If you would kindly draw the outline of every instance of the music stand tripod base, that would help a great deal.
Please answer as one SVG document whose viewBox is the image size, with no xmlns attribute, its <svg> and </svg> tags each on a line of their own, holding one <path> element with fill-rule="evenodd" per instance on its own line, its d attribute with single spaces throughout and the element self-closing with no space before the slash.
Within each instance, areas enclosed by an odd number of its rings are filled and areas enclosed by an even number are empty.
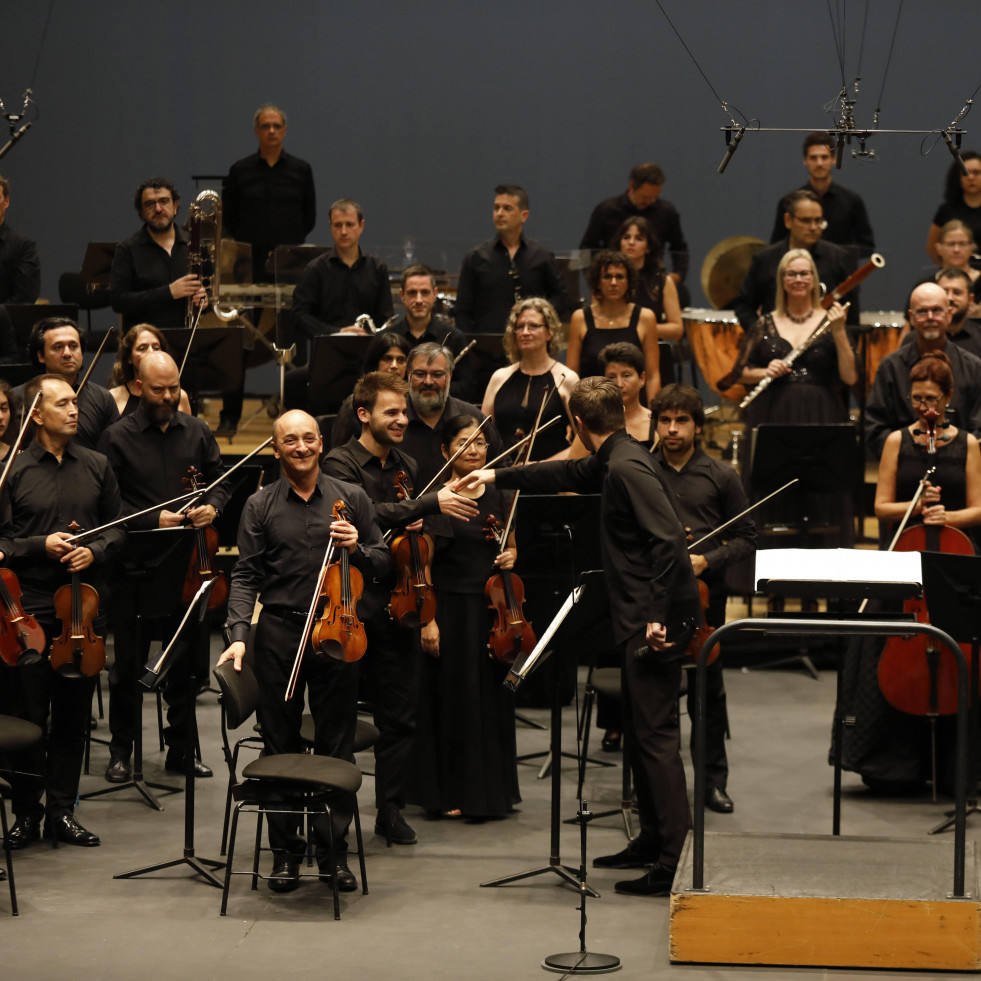
<svg viewBox="0 0 981 981">
<path fill-rule="evenodd" d="M 574 975 L 587 975 L 609 973 L 619 970 L 622 965 L 620 959 L 613 955 L 593 953 L 586 951 L 576 951 L 551 955 L 543 960 L 542 965 L 544 969 L 558 973 L 566 973 Z"/>
</svg>

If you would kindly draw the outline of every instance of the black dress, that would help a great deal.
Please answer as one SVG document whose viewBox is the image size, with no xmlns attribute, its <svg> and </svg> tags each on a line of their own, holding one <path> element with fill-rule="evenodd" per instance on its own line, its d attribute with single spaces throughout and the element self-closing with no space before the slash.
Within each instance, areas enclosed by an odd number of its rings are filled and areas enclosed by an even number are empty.
<svg viewBox="0 0 981 981">
<path fill-rule="evenodd" d="M 929 722 L 924 718 L 900 712 L 886 701 L 879 687 L 877 673 L 879 657 L 885 644 L 884 639 L 871 637 L 850 640 L 843 664 L 844 714 L 855 718 L 854 724 L 843 731 L 843 767 L 861 774 L 864 782 L 877 789 L 910 789 L 928 779 L 931 773 Z M 897 466 L 896 500 L 910 500 L 929 465 L 937 465 L 932 481 L 941 486 L 943 503 L 949 510 L 960 510 L 966 504 L 966 434 L 962 429 L 948 445 L 938 444 L 936 455 L 928 463 L 925 449 L 914 441 L 908 429 L 903 429 Z M 941 787 L 950 788 L 953 782 L 954 717 L 943 717 L 938 723 L 938 776 Z M 880 604 L 870 603 L 868 610 L 872 616 L 884 609 Z M 915 517 L 908 524 L 921 523 L 921 518 Z"/>
<path fill-rule="evenodd" d="M 468 817 L 496 817 L 506 815 L 520 799 L 517 771 L 513 696 L 502 687 L 507 667 L 490 658 L 487 648 L 491 617 L 483 591 L 499 547 L 483 538 L 484 521 L 491 513 L 503 520 L 506 498 L 497 488 L 489 485 L 475 502 L 481 513 L 467 522 L 452 521 L 453 538 L 438 538 L 431 571 L 437 600 L 437 621 L 440 631 L 440 657 L 423 657 L 415 756 L 408 800 L 435 814 L 459 808 Z"/>
<path fill-rule="evenodd" d="M 664 268 L 662 264 L 654 260 L 648 255 L 638 275 L 638 284 L 636 294 L 634 298 L 635 303 L 654 312 L 657 322 L 662 323 L 665 319 L 663 292 L 666 276 Z"/>
<path fill-rule="evenodd" d="M 555 379 L 551 371 L 538 375 L 526 375 L 517 366 L 498 391 L 494 399 L 494 423 L 507 447 L 532 431 L 546 386 L 551 390 L 542 415 L 542 425 L 558 415 L 559 420 L 535 438 L 531 461 L 544 460 L 568 448 L 567 429 L 568 420 L 563 402 L 556 389 Z"/>
<path fill-rule="evenodd" d="M 591 308 L 587 305 L 583 310 L 587 330 L 582 340 L 579 374 L 581 378 L 604 375 L 604 370 L 598 355 L 602 349 L 611 343 L 629 342 L 642 349 L 644 348 L 639 337 L 638 326 L 643 306 L 635 302 L 629 323 L 626 327 L 616 328 L 597 328 Z"/>
</svg>

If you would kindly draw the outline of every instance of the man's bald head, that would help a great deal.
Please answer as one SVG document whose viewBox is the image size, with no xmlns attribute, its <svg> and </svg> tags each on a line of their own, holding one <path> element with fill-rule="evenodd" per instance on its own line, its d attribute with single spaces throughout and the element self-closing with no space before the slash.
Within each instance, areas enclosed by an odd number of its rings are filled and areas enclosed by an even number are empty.
<svg viewBox="0 0 981 981">
<path fill-rule="evenodd" d="M 908 314 L 911 325 L 916 331 L 920 350 L 943 347 L 946 340 L 946 331 L 952 317 L 946 292 L 939 284 L 930 282 L 918 285 L 911 294 Z"/>
<path fill-rule="evenodd" d="M 177 366 L 170 354 L 160 351 L 155 351 L 144 356 L 139 365 L 139 375 L 137 381 L 142 405 L 152 421 L 161 426 L 167 426 L 175 418 L 180 398 L 180 374 Z"/>
</svg>

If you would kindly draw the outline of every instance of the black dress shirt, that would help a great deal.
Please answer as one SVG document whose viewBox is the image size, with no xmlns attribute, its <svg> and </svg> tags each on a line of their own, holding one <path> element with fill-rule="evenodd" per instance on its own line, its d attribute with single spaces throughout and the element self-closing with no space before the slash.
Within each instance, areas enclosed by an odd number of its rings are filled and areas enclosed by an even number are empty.
<svg viewBox="0 0 981 981">
<path fill-rule="evenodd" d="M 660 447 L 652 454 L 661 471 L 661 478 L 670 497 L 680 520 L 688 531 L 692 541 L 696 541 L 748 508 L 749 504 L 737 471 L 732 467 L 710 457 L 697 446 L 692 456 L 679 471 L 666 461 Z M 723 574 L 726 568 L 752 554 L 756 548 L 756 529 L 751 517 L 747 515 L 724 532 L 710 539 L 692 551 L 705 557 L 708 567 L 702 575 L 713 600 L 720 595 L 724 600 L 725 588 Z"/>
<path fill-rule="evenodd" d="M 387 579 L 391 566 L 390 553 L 381 536 L 371 503 L 363 489 L 321 474 L 312 498 L 305 502 L 291 487 L 285 477 L 262 488 L 246 501 L 238 534 L 239 557 L 232 574 L 226 623 L 233 641 L 247 641 L 257 597 L 264 606 L 307 613 L 328 543 L 333 506 L 336 500 L 343 500 L 350 510 L 351 521 L 358 529 L 359 543 L 350 561 L 362 574 L 366 581 Z"/>
<path fill-rule="evenodd" d="M 605 248 L 619 250 L 619 243 L 613 240 L 622 223 L 628 218 L 643 217 L 649 224 L 665 250 L 671 254 L 671 270 L 685 280 L 689 266 L 689 250 L 680 226 L 680 217 L 674 205 L 670 202 L 659 198 L 647 209 L 639 209 L 631 202 L 628 193 L 607 199 L 596 206 L 580 243 L 580 249 L 598 250 Z"/>
<path fill-rule="evenodd" d="M 468 344 L 468 338 L 450 322 L 434 315 L 424 332 L 419 337 L 412 334 L 409 327 L 407 316 L 402 314 L 387 330 L 397 333 L 405 337 L 413 347 L 423 343 L 438 343 L 445 346 L 453 353 L 454 359 Z M 451 383 L 451 393 L 458 398 L 469 400 L 481 397 L 483 393 L 473 391 L 475 381 L 472 369 L 473 359 L 468 355 L 463 358 L 459 364 L 454 367 Z"/>
<path fill-rule="evenodd" d="M 153 240 L 145 225 L 135 234 L 116 245 L 111 267 L 110 290 L 113 310 L 123 315 L 123 331 L 141 322 L 147 322 L 159 328 L 179 328 L 185 325 L 187 298 L 173 299 L 169 287 L 170 283 L 189 273 L 189 248 L 187 236 L 181 228 L 175 225 L 175 241 L 170 254 Z"/>
<path fill-rule="evenodd" d="M 865 435 L 867 450 L 878 461 L 887 437 L 892 432 L 910 425 L 917 418 L 909 397 L 910 388 L 909 371 L 921 356 L 916 343 L 905 343 L 880 361 L 868 399 L 865 414 Z M 946 343 L 942 349 L 951 362 L 953 381 L 953 394 L 947 410 L 949 421 L 981 439 L 981 360 L 953 343 Z"/>
<path fill-rule="evenodd" d="M 401 448 L 402 453 L 410 456 L 418 467 L 417 482 L 420 489 L 428 484 L 433 477 L 443 468 L 446 461 L 442 454 L 442 425 L 457 415 L 464 414 L 474 416 L 481 422 L 486 416 L 474 405 L 451 396 L 447 400 L 441 417 L 435 428 L 431 428 L 418 417 L 409 399 L 406 413 L 408 421 Z M 492 460 L 502 452 L 503 444 L 494 423 L 490 422 L 482 431 L 487 441 L 487 460 Z M 447 466 L 437 484 L 437 488 L 449 478 L 451 470 Z"/>
<path fill-rule="evenodd" d="M 312 169 L 308 163 L 283 151 L 271 167 L 257 152 L 233 164 L 222 186 L 223 225 L 236 240 L 253 245 L 253 282 L 265 282 L 270 278 L 264 265 L 269 253 L 279 245 L 295 245 L 303 243 L 316 223 L 316 202 Z"/>
<path fill-rule="evenodd" d="M 78 423 L 76 435 L 72 440 L 73 445 L 79 445 L 95 451 L 105 430 L 119 420 L 120 416 L 114 399 L 105 388 L 89 381 L 78 398 Z M 24 384 L 14 389 L 15 400 L 22 416 L 29 406 L 24 404 Z M 31 422 L 25 435 L 25 440 L 33 439 L 35 428 Z"/>
<path fill-rule="evenodd" d="M 503 333 L 512 307 L 518 299 L 541 297 L 549 301 L 561 315 L 569 309 L 570 305 L 553 253 L 538 243 L 523 237 L 512 261 L 507 248 L 498 236 L 471 251 L 466 257 L 461 268 L 454 311 L 457 328 L 466 333 Z"/>
<path fill-rule="evenodd" d="M 209 485 L 222 474 L 221 458 L 217 444 L 208 426 L 195 417 L 178 412 L 165 431 L 153 423 L 142 406 L 118 421 L 105 432 L 99 444 L 99 451 L 105 454 L 117 477 L 126 513 L 132 514 L 176 497 L 188 490 L 183 481 L 192 465 L 204 475 L 199 479 L 202 486 Z M 195 506 L 210 504 L 220 510 L 226 503 L 232 490 L 227 480 L 212 491 Z M 161 507 L 128 524 L 134 530 L 158 528 Z M 168 511 L 177 511 L 183 506 L 183 502 L 167 506 Z"/>
<path fill-rule="evenodd" d="M 822 240 L 845 246 L 855 246 L 858 254 L 867 256 L 875 250 L 874 236 L 863 199 L 856 193 L 833 181 L 824 195 L 818 193 L 827 225 L 822 234 Z M 787 228 L 784 222 L 784 215 L 786 211 L 786 196 L 778 202 L 770 243 L 777 243 L 787 237 Z M 805 183 L 799 190 L 809 190 L 816 193 L 810 183 Z"/>
<path fill-rule="evenodd" d="M 40 264 L 35 243 L 3 222 L 0 226 L 0 303 L 19 304 L 33 304 L 40 296 Z"/>
<path fill-rule="evenodd" d="M 789 238 L 785 237 L 782 241 L 761 250 L 754 256 L 739 295 L 733 303 L 733 309 L 743 329 L 748 330 L 756 323 L 760 316 L 775 309 L 777 269 L 782 258 L 789 249 Z M 820 239 L 810 250 L 820 278 L 830 292 L 848 277 L 855 269 L 854 261 L 845 248 Z M 847 322 L 856 326 L 859 322 L 858 290 L 853 290 L 846 298 L 852 303 L 847 314 Z"/>
<path fill-rule="evenodd" d="M 691 627 L 701 623 L 701 608 L 697 585 L 686 549 L 685 533 L 668 497 L 657 468 L 648 451 L 621 429 L 606 439 L 597 453 L 579 460 L 546 462 L 496 471 L 497 486 L 549 493 L 570 490 L 580 493 L 601 493 L 600 547 L 611 612 L 614 638 L 618 644 L 643 643 L 647 623 L 660 623 L 667 626 L 669 644 L 687 640 Z"/>
<path fill-rule="evenodd" d="M 353 266 L 349 266 L 330 251 L 308 263 L 293 294 L 292 313 L 294 329 L 303 337 L 309 338 L 337 332 L 343 327 L 352 325 L 360 314 L 368 314 L 378 328 L 393 315 L 393 306 L 387 266 L 375 257 L 361 253 Z"/>
<path fill-rule="evenodd" d="M 95 529 L 121 516 L 120 497 L 116 480 L 104 456 L 70 442 L 64 449 L 61 462 L 38 442 L 33 440 L 14 462 L 0 500 L 0 547 L 6 562 L 19 577 L 26 607 L 32 612 L 53 610 L 53 591 L 72 580 L 67 566 L 47 556 L 44 542 L 49 534 L 68 530 L 73 520 L 83 529 Z M 96 564 L 101 564 L 118 548 L 126 533 L 118 526 L 82 543 L 91 550 Z M 82 573 L 83 581 L 92 582 L 91 568 Z"/>
</svg>

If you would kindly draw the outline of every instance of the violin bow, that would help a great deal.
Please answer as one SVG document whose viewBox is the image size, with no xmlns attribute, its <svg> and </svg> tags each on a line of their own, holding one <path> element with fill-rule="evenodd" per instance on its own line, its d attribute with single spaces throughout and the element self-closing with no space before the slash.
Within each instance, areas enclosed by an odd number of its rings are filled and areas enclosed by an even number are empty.
<svg viewBox="0 0 981 981">
<path fill-rule="evenodd" d="M 194 338 L 200 319 L 205 304 L 203 303 L 197 307 L 197 311 L 193 322 L 184 355 L 179 371 L 179 377 L 181 377 L 190 353 Z"/>
<path fill-rule="evenodd" d="M 244 457 L 214 480 L 211 484 L 197 491 L 198 496 L 184 506 L 181 511 L 190 510 L 194 505 L 198 499 L 206 496 L 218 486 L 240 467 L 251 459 L 268 446 L 273 441 L 273 437 L 270 436 Z"/>
<path fill-rule="evenodd" d="M 457 451 L 448 459 L 437 473 L 433 477 L 422 491 L 416 497 L 421 497 L 429 491 L 446 470 L 465 451 L 481 432 L 487 424 L 491 421 L 490 416 L 486 416 L 480 423 L 475 430 L 465 441 Z"/>
<path fill-rule="evenodd" d="M 116 330 L 116 326 L 112 324 L 107 331 L 92 360 L 76 391 L 76 395 L 80 395 L 100 357 L 110 337 Z"/>
<path fill-rule="evenodd" d="M 560 420 L 561 416 L 553 416 L 553 417 L 519 440 L 492 460 L 485 464 L 484 469 L 492 469 L 496 464 L 522 447 L 530 440 L 534 439 L 537 433 L 541 433 Z"/>
<path fill-rule="evenodd" d="M 0 492 L 6 482 L 11 466 L 23 441 L 25 435 L 33 412 L 41 398 L 42 392 L 39 388 L 29 409 L 24 418 L 16 440 L 11 447 L 0 481 Z"/>
<path fill-rule="evenodd" d="M 761 506 L 799 481 L 799 478 L 794 478 L 781 487 L 764 497 L 725 522 L 688 546 L 689 551 L 721 532 L 743 517 Z"/>
</svg>

